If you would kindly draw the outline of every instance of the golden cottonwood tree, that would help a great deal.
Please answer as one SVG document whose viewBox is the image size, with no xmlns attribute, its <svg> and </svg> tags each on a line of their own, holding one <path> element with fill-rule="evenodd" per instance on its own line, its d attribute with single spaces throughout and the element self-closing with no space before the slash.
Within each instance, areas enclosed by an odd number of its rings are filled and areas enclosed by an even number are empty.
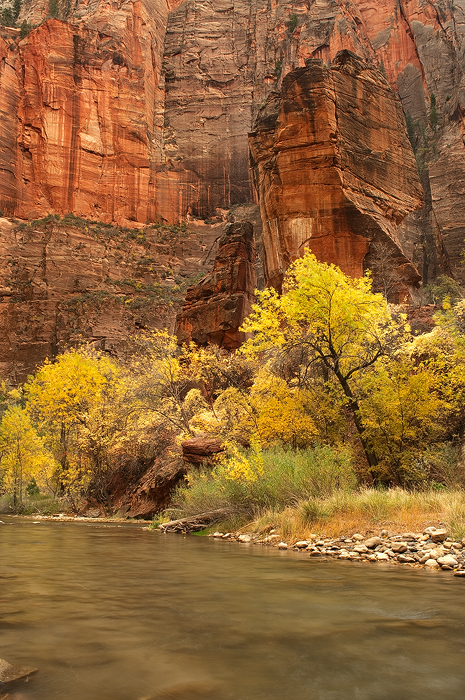
<svg viewBox="0 0 465 700">
<path fill-rule="evenodd" d="M 393 330 L 392 321 L 386 302 L 382 295 L 371 292 L 371 280 L 369 276 L 358 279 L 350 278 L 334 265 L 319 262 L 308 250 L 303 257 L 292 264 L 285 277 L 282 296 L 271 288 L 258 293 L 258 302 L 253 307 L 253 312 L 243 325 L 242 330 L 255 334 L 244 346 L 244 353 L 253 354 L 279 350 L 283 355 L 292 352 L 294 348 L 306 348 L 308 364 L 319 363 L 327 373 L 336 379 L 345 397 L 346 405 L 351 414 L 367 459 L 371 467 L 377 464 L 377 458 L 365 434 L 365 427 L 358 400 L 355 380 L 359 374 L 375 363 L 385 352 L 387 339 Z"/>
<path fill-rule="evenodd" d="M 0 473 L 3 477 L 3 486 L 7 492 L 12 493 L 14 506 L 22 505 L 24 487 L 33 477 L 42 487 L 49 482 L 55 466 L 54 458 L 46 448 L 43 439 L 39 437 L 31 422 L 30 418 L 26 410 L 18 406 L 9 406 L 4 413 L 0 426 Z"/>
<path fill-rule="evenodd" d="M 79 489 L 88 484 L 92 477 L 100 474 L 104 467 L 104 458 L 109 446 L 115 435 L 121 428 L 120 404 L 118 400 L 121 390 L 119 368 L 107 357 L 84 350 L 68 352 L 58 356 L 54 362 L 46 361 L 33 378 L 28 381 L 24 388 L 28 410 L 47 435 L 49 445 L 61 467 L 59 478 L 62 490 L 69 490 L 74 485 Z"/>
<path fill-rule="evenodd" d="M 180 348 L 177 344 L 177 339 L 165 331 L 153 331 L 133 339 L 134 347 L 133 355 L 128 364 L 128 370 L 134 380 L 134 400 L 138 402 L 141 411 L 151 414 L 175 429 L 191 435 L 190 420 L 193 414 L 189 402 L 184 402 L 189 391 L 194 385 L 189 367 L 189 355 L 190 349 L 186 347 Z"/>
<path fill-rule="evenodd" d="M 366 437 L 380 460 L 378 477 L 384 482 L 408 485 L 421 481 L 423 477 L 415 466 L 417 455 L 420 449 L 444 437 L 444 427 L 441 418 L 450 412 L 450 406 L 441 394 L 442 379 L 425 366 L 414 367 L 405 357 L 383 358 L 371 372 L 367 372 L 360 383 L 363 396 L 360 403 Z"/>
</svg>

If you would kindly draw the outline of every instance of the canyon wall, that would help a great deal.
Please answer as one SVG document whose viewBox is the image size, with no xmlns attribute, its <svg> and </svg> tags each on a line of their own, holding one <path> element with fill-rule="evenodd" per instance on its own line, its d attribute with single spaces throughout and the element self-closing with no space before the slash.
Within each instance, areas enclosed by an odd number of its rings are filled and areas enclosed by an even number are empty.
<svg viewBox="0 0 465 700">
<path fill-rule="evenodd" d="M 66 21 L 48 18 L 22 39 L 15 29 L 3 29 L 0 41 L 0 114 L 4 117 L 0 122 L 0 171 L 3 175 L 3 185 L 0 189 L 0 207 L 5 214 L 27 219 L 36 219 L 52 212 L 61 213 L 73 212 L 82 217 L 123 224 L 154 221 L 154 185 L 155 163 L 160 160 L 163 119 L 163 94 L 161 78 L 163 46 L 168 10 L 166 0 L 138 0 L 114 4 L 98 3 L 79 5 Z M 39 22 L 47 9 L 30 2 L 22 11 L 25 21 Z"/>
<path fill-rule="evenodd" d="M 249 141 L 256 189 L 259 195 L 263 225 L 263 241 L 265 272 L 268 283 L 280 289 L 284 271 L 309 247 L 317 258 L 337 265 L 347 274 L 357 277 L 363 275 L 365 258 L 372 242 L 389 247 L 392 252 L 392 266 L 396 266 L 402 286 L 398 285 L 396 301 L 400 301 L 407 288 L 417 284 L 421 278 L 413 264 L 404 256 L 397 229 L 408 213 L 422 207 L 422 191 L 411 146 L 408 140 L 400 101 L 380 71 L 373 69 L 351 52 L 344 50 L 337 54 L 329 68 L 319 59 L 307 59 L 307 67 L 291 71 L 283 81 L 281 93 L 272 95 L 261 109 Z M 375 278 L 375 287 L 382 281 Z"/>
<path fill-rule="evenodd" d="M 445 0 L 324 0 L 270 3 L 264 0 L 230 3 L 199 2 L 185 0 L 169 13 L 164 61 L 166 74 L 165 95 L 164 156 L 157 178 L 157 208 L 168 220 L 190 213 L 195 216 L 211 216 L 217 206 L 227 207 L 247 195 L 247 146 L 244 128 L 248 122 L 250 130 L 260 107 L 272 91 L 279 91 L 283 80 L 290 71 L 303 66 L 308 58 L 320 58 L 325 62 L 332 61 L 339 50 L 348 49 L 382 71 L 400 97 L 406 118 L 408 134 L 416 157 L 424 193 L 423 210 L 409 214 L 398 228 L 397 235 L 406 256 L 414 261 L 427 283 L 440 271 L 452 272 L 461 282 L 465 279 L 460 253 L 465 235 L 462 200 L 465 185 L 464 112 L 464 62 L 465 0 L 452 3 Z"/>
<path fill-rule="evenodd" d="M 308 222 L 318 211 L 320 234 L 325 228 L 335 236 L 313 236 L 312 245 L 320 240 L 320 255 L 355 273 L 373 262 L 372 240 L 387 240 L 408 283 L 415 283 L 415 266 L 426 283 L 443 270 L 465 283 L 465 269 L 461 262 L 465 228 L 463 200 L 465 192 L 465 82 L 463 74 L 465 42 L 465 0 L 295 0 L 235 0 L 139 0 L 58 2 L 58 16 L 51 19 L 49 0 L 24 0 L 17 24 L 27 22 L 33 29 L 0 28 L 0 207 L 4 215 L 30 221 L 49 214 L 71 212 L 90 221 L 117 224 L 137 230 L 148 222 L 188 220 L 201 248 L 204 237 L 194 220 L 222 220 L 227 210 L 253 200 L 261 189 L 261 205 L 266 221 L 263 255 L 268 265 L 268 279 L 277 279 L 308 239 Z M 21 319 L 38 315 L 27 304 L 38 299 L 34 273 L 32 297 L 12 295 L 10 256 L 24 261 L 25 271 L 35 266 L 36 247 L 50 249 L 47 231 L 35 226 L 19 252 L 16 229 L 2 224 L 4 298 L 3 328 L 5 368 L 18 365 L 17 377 L 74 334 L 57 332 L 52 303 L 42 330 L 35 332 L 35 321 L 24 325 Z M 268 202 L 277 185 L 268 171 L 258 176 L 256 193 L 250 176 L 248 135 L 259 115 L 252 147 L 256 164 L 268 162 L 271 145 L 255 141 L 267 132 L 266 119 L 287 120 L 287 127 L 305 123 L 304 91 L 320 90 L 318 113 L 325 113 L 326 127 L 309 120 L 305 139 L 326 158 L 322 174 L 340 180 L 328 205 L 311 171 L 303 160 L 295 174 L 300 180 L 281 184 L 286 201 Z M 51 234 L 57 241 L 49 271 L 63 258 L 76 279 L 87 279 L 86 264 L 76 244 Z M 363 60 L 359 87 L 346 99 L 336 55 L 346 48 Z M 366 99 L 373 143 L 362 142 L 372 155 L 353 148 L 343 130 L 353 130 Z M 277 97 L 296 75 L 309 75 L 313 75 L 281 116 Z M 46 298 L 64 302 L 95 291 L 49 284 Z M 290 221 L 278 262 L 268 222 Z M 276 155 L 280 167 L 291 154 L 292 135 L 287 130 Z M 200 255 L 185 254 L 178 266 L 207 271 Z M 331 99 L 337 99 L 341 126 L 331 131 Z M 165 324 L 164 312 L 155 303 L 149 326 Z M 399 97 L 405 122 L 382 81 L 382 74 Z M 423 191 L 423 206 L 418 210 L 418 185 L 413 168 L 413 150 Z M 102 260 L 105 256 L 91 235 L 83 244 Z M 332 75 L 328 94 L 316 74 Z M 319 68 L 305 69 L 305 63 L 319 58 L 323 63 Z M 292 187 L 301 194 L 301 202 L 293 202 Z M 368 165 L 377 176 L 373 181 L 367 175 Z"/>
<path fill-rule="evenodd" d="M 464 275 L 460 257 L 465 231 L 461 202 L 465 189 L 464 104 L 465 0 L 321 0 L 308 1 L 229 0 L 186 0 L 169 4 L 167 0 L 142 0 L 107 3 L 100 0 L 59 3 L 59 18 L 47 18 L 48 0 L 24 0 L 18 21 L 36 26 L 22 39 L 18 29 L 2 28 L 0 39 L 0 208 L 7 215 L 33 219 L 52 212 L 71 212 L 90 219 L 128 225 L 158 220 L 176 222 L 185 217 L 211 218 L 219 210 L 254 199 L 249 171 L 247 135 L 263 102 L 272 91 L 279 90 L 286 75 L 312 57 L 331 62 L 341 49 L 349 49 L 382 71 L 400 96 L 423 184 L 424 204 L 422 211 L 406 217 L 398 232 L 408 259 L 413 259 L 427 281 L 440 270 L 451 271 L 461 281 Z"/>
<path fill-rule="evenodd" d="M 176 313 L 181 308 L 187 288 L 195 279 L 209 271 L 215 257 L 217 242 L 224 226 L 220 223 L 208 225 L 202 222 L 189 228 L 177 227 L 150 226 L 136 230 L 86 222 L 68 217 L 60 221 L 51 217 L 48 221 L 16 226 L 6 219 L 0 219 L 0 252 L 2 263 L 0 271 L 0 376 L 15 385 L 24 381 L 37 365 L 70 347 L 89 342 L 113 355 L 124 357 L 130 337 L 141 331 L 167 327 L 173 333 Z"/>
<path fill-rule="evenodd" d="M 212 272 L 187 290 L 185 302 L 182 311 L 177 315 L 176 331 L 180 343 L 195 341 L 196 345 L 205 346 L 213 343 L 228 350 L 235 350 L 245 341 L 245 334 L 238 331 L 244 320 L 250 313 L 257 282 L 255 267 L 255 250 L 253 225 L 248 222 L 228 223 L 218 245 L 218 250 Z"/>
</svg>

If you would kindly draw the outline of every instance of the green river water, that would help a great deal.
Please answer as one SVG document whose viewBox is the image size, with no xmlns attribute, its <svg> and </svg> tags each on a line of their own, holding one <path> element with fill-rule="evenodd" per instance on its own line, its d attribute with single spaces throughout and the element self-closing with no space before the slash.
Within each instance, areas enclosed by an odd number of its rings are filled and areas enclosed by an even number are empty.
<svg viewBox="0 0 465 700">
<path fill-rule="evenodd" d="M 425 572 L 406 568 L 310 559 L 307 555 L 190 536 L 164 535 L 132 525 L 42 522 L 0 516 L 5 524 L 0 525 L 0 656 L 12 663 L 38 667 L 39 672 L 26 683 L 0 688 L 0 699 L 17 700 L 394 700 L 460 700 L 465 697 L 465 581 L 444 572 Z"/>
</svg>

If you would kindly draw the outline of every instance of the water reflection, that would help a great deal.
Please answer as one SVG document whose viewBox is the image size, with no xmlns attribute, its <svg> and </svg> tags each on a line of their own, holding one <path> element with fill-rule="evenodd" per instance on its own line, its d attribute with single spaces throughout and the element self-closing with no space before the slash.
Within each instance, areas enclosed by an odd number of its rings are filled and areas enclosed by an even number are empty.
<svg viewBox="0 0 465 700">
<path fill-rule="evenodd" d="M 0 658 L 40 668 L 38 675 L 8 693 L 8 700 L 314 700 L 407 700 L 462 697 L 465 691 L 463 581 L 445 574 L 311 559 L 302 554 L 283 553 L 194 537 L 165 536 L 129 526 L 28 522 L 3 518 L 8 523 L 0 526 Z"/>
</svg>

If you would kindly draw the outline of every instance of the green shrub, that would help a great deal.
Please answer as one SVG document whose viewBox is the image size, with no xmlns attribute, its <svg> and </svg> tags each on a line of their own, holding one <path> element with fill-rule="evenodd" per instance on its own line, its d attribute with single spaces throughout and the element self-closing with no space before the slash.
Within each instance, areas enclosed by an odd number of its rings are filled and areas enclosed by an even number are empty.
<svg viewBox="0 0 465 700">
<path fill-rule="evenodd" d="M 13 27 L 15 23 L 15 21 L 13 17 L 13 14 L 10 8 L 6 8 L 1 11 L 0 18 L 0 24 L 4 26 Z"/>
<path fill-rule="evenodd" d="M 59 499 L 52 495 L 46 494 L 37 494 L 26 497 L 22 506 L 14 509 L 13 502 L 13 496 L 10 494 L 5 494 L 0 497 L 0 513 L 15 513 L 25 515 L 51 515 L 64 512 L 69 511 L 69 504 L 61 499 Z"/>
<path fill-rule="evenodd" d="M 287 23 L 287 27 L 290 33 L 292 34 L 295 30 L 298 24 L 298 16 L 296 13 L 292 14 L 288 22 Z"/>
<path fill-rule="evenodd" d="M 33 28 L 25 19 L 21 24 L 20 29 L 20 33 L 19 35 L 21 40 L 25 38 Z"/>
<path fill-rule="evenodd" d="M 276 60 L 274 69 L 273 74 L 276 76 L 274 77 L 279 77 L 281 73 L 282 69 L 282 60 Z"/>
<path fill-rule="evenodd" d="M 205 469 L 189 475 L 189 484 L 178 487 L 173 500 L 182 514 L 189 515 L 222 508 L 230 508 L 251 513 L 268 508 L 279 509 L 316 496 L 329 496 L 335 491 L 345 491 L 356 487 L 356 477 L 353 467 L 350 450 L 324 446 L 295 451 L 279 448 L 267 450 L 262 453 L 262 471 L 253 479 L 228 478 L 219 464 L 212 472 Z M 246 459 L 251 460 L 251 450 L 242 454 Z"/>
<path fill-rule="evenodd" d="M 59 2 L 59 0 L 49 0 L 49 16 L 53 18 L 58 18 L 60 13 Z"/>
<path fill-rule="evenodd" d="M 38 486 L 34 477 L 33 476 L 28 484 L 27 483 L 26 490 L 26 495 L 29 497 L 33 497 L 38 496 L 40 495 L 40 491 Z"/>
<path fill-rule="evenodd" d="M 447 300 L 452 305 L 463 299 L 463 291 L 459 283 L 454 279 L 444 274 L 437 277 L 435 284 L 427 285 L 425 289 L 430 296 L 434 304 L 443 304 L 443 302 Z"/>
</svg>

